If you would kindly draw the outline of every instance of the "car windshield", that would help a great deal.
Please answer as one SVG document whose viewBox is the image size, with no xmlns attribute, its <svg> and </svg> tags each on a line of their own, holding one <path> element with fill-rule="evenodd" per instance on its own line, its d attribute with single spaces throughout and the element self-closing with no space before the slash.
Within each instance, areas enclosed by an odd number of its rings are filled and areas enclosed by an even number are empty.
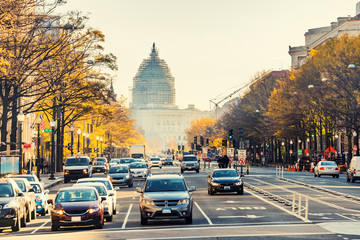
<svg viewBox="0 0 360 240">
<path fill-rule="evenodd" d="M 126 166 L 114 166 L 109 169 L 109 174 L 114 173 L 128 173 L 128 167 Z"/>
<path fill-rule="evenodd" d="M 146 183 L 145 192 L 174 191 L 185 191 L 185 184 L 183 180 L 184 179 L 148 179 Z"/>
<path fill-rule="evenodd" d="M 183 161 L 197 161 L 196 157 L 195 156 L 193 157 L 185 157 L 184 156 Z"/>
<path fill-rule="evenodd" d="M 125 164 L 134 162 L 134 159 L 122 159 L 121 158 L 120 163 Z"/>
<path fill-rule="evenodd" d="M 104 166 L 104 162 L 95 162 L 94 165 L 100 166 Z"/>
<path fill-rule="evenodd" d="M 104 158 L 96 158 L 94 159 L 98 162 L 106 162 L 106 159 Z"/>
<path fill-rule="evenodd" d="M 329 166 L 336 166 L 338 165 L 334 162 L 330 161 L 325 161 L 321 162 L 321 165 L 324 166 L 324 165 Z"/>
<path fill-rule="evenodd" d="M 31 182 L 35 182 L 35 177 L 31 175 L 17 175 L 14 177 L 19 178 L 24 178 Z"/>
<path fill-rule="evenodd" d="M 71 190 L 73 189 L 66 189 L 68 190 L 63 190 L 61 191 L 57 194 L 55 202 L 57 203 L 66 202 L 77 202 L 90 201 L 94 201 L 98 200 L 96 193 L 94 189 L 77 189 Z"/>
<path fill-rule="evenodd" d="M 135 162 L 137 163 L 133 163 L 128 166 L 131 168 L 146 168 L 146 164 L 141 162 Z"/>
<path fill-rule="evenodd" d="M 112 160 L 111 159 L 110 164 L 112 163 L 119 164 L 120 162 L 120 160 Z"/>
<path fill-rule="evenodd" d="M 160 158 L 151 158 L 150 161 L 160 161 Z"/>
<path fill-rule="evenodd" d="M 84 166 L 89 165 L 89 160 L 86 158 L 68 158 L 66 161 L 66 166 Z"/>
<path fill-rule="evenodd" d="M 14 180 L 22 192 L 26 192 L 26 187 L 23 181 L 22 180 L 18 180 L 14 179 Z"/>
<path fill-rule="evenodd" d="M 41 191 L 42 193 L 41 188 L 39 184 L 31 184 L 32 189 L 36 192 L 34 193 L 41 193 Z"/>
<path fill-rule="evenodd" d="M 165 160 L 165 161 L 170 162 L 173 160 L 169 158 L 168 158 L 166 159 Z"/>
<path fill-rule="evenodd" d="M 0 184 L 0 197 L 14 197 L 14 193 L 13 189 L 10 184 Z"/>
<path fill-rule="evenodd" d="M 107 196 L 107 193 L 104 185 L 95 185 L 95 186 L 88 183 L 84 184 L 81 183 L 76 185 L 84 185 L 90 187 L 95 187 L 98 192 L 100 196 Z"/>
<path fill-rule="evenodd" d="M 135 158 L 143 158 L 143 154 L 132 154 L 132 157 Z"/>
<path fill-rule="evenodd" d="M 78 183 L 90 183 L 97 182 L 102 183 L 106 186 L 107 190 L 112 190 L 112 188 L 111 183 L 107 180 L 101 181 L 103 180 L 87 180 L 83 181 L 79 181 Z"/>
<path fill-rule="evenodd" d="M 219 171 L 214 171 L 213 176 L 215 178 L 230 177 L 238 177 L 238 173 L 234 170 L 223 170 Z"/>
</svg>

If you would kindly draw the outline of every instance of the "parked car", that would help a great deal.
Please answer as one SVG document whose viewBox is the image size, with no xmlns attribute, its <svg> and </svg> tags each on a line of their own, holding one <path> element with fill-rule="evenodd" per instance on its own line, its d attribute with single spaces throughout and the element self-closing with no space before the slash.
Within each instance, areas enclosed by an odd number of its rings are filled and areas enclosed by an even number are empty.
<svg viewBox="0 0 360 240">
<path fill-rule="evenodd" d="M 195 155 L 186 155 L 185 157 L 184 155 L 181 164 L 181 173 L 184 173 L 184 171 L 197 171 L 195 172 L 199 173 L 200 167 L 200 165 Z"/>
<path fill-rule="evenodd" d="M 163 165 L 173 165 L 173 161 L 172 158 L 165 158 L 163 161 Z"/>
<path fill-rule="evenodd" d="M 133 158 L 121 158 L 120 160 L 120 164 L 127 164 L 127 165 L 135 161 Z"/>
<path fill-rule="evenodd" d="M 195 191 L 195 186 L 188 187 L 183 176 L 178 174 L 161 174 L 159 175 L 150 175 L 147 179 L 142 189 L 136 187 L 136 191 L 140 194 L 140 210 L 141 224 L 146 225 L 149 219 L 164 218 L 184 218 L 186 223 L 190 224 L 192 222 L 193 200 L 190 192 Z"/>
<path fill-rule="evenodd" d="M 140 162 L 134 162 L 129 165 L 129 167 L 134 178 L 147 178 L 151 171 L 147 166 L 146 163 Z"/>
<path fill-rule="evenodd" d="M 109 193 L 112 194 L 112 201 L 113 205 L 112 207 L 114 216 L 116 214 L 116 210 L 117 196 L 116 191 L 113 186 L 113 185 L 109 179 L 104 177 L 102 178 L 98 177 L 100 178 L 83 178 L 78 180 L 77 183 L 92 183 L 97 182 L 101 183 L 105 185 Z"/>
<path fill-rule="evenodd" d="M 127 187 L 132 187 L 133 185 L 133 177 L 130 170 L 129 165 L 121 164 L 120 165 L 114 166 L 110 168 L 107 176 L 108 178 L 114 186 L 127 185 L 129 186 Z"/>
<path fill-rule="evenodd" d="M 106 165 L 105 165 L 106 163 L 101 161 L 97 161 L 93 163 L 93 172 L 97 172 L 106 173 Z"/>
<path fill-rule="evenodd" d="M 156 157 L 151 157 L 153 158 L 150 158 L 149 164 L 150 168 L 155 167 L 159 167 L 161 170 L 162 166 L 162 162 L 160 158 Z"/>
<path fill-rule="evenodd" d="M 36 219 L 36 210 L 35 195 L 34 190 L 31 186 L 29 181 L 25 178 L 18 178 L 12 177 L 12 178 L 24 194 L 25 198 L 26 216 L 26 222 L 30 222 L 31 219 Z"/>
<path fill-rule="evenodd" d="M 236 192 L 241 195 L 245 194 L 244 193 L 244 187 L 242 178 L 239 175 L 235 169 L 215 169 L 209 177 L 208 175 L 208 193 L 209 195 L 213 195 L 218 192 Z"/>
<path fill-rule="evenodd" d="M 112 221 L 113 219 L 113 207 L 112 196 L 114 195 L 113 193 L 109 193 L 106 187 L 103 183 L 94 182 L 92 183 L 87 183 L 81 182 L 74 185 L 75 187 L 80 186 L 95 187 L 100 197 L 105 197 L 105 200 L 103 201 L 104 207 L 104 216 L 106 219 L 106 221 Z"/>
<path fill-rule="evenodd" d="M 51 230 L 56 231 L 62 226 L 87 226 L 92 225 L 96 228 L 103 229 L 104 221 L 104 212 L 103 201 L 106 199 L 100 197 L 97 191 L 94 187 L 77 186 L 75 187 L 71 187 L 61 188 L 56 195 L 52 210 L 51 211 Z"/>
<path fill-rule="evenodd" d="M 1 209 L 0 214 L 0 233 L 7 227 L 11 227 L 12 232 L 19 231 L 21 227 L 26 227 L 26 215 L 25 198 L 24 194 L 17 185 L 14 180 L 5 178 L 0 179 L 0 205 Z"/>
<path fill-rule="evenodd" d="M 35 174 L 25 174 L 21 175 L 12 175 L 8 177 L 13 178 L 24 178 L 28 180 L 30 182 L 40 182 L 38 178 Z"/>
<path fill-rule="evenodd" d="M 348 170 L 347 171 L 347 182 L 355 182 L 355 181 L 360 179 L 360 156 L 355 156 L 351 159 Z"/>
<path fill-rule="evenodd" d="M 310 157 L 304 156 L 299 158 L 298 158 L 295 168 L 300 170 L 301 172 L 303 169 L 303 168 L 307 171 L 309 171 L 311 169 L 312 163 L 313 162 Z"/>
<path fill-rule="evenodd" d="M 49 206 L 48 202 L 49 196 L 49 190 L 44 190 L 44 188 L 42 184 L 36 183 L 30 183 L 31 187 L 34 189 L 35 197 L 36 208 L 36 212 L 42 216 L 45 216 L 49 211 Z"/>
<path fill-rule="evenodd" d="M 74 157 L 68 157 L 65 163 L 64 174 L 64 183 L 66 183 L 70 181 L 71 180 L 76 180 L 82 178 L 87 178 L 92 176 L 92 162 L 91 162 L 89 157 L 85 156 L 78 156 Z"/>
<path fill-rule="evenodd" d="M 314 177 L 320 177 L 323 175 L 330 175 L 334 177 L 332 178 L 339 178 L 339 168 L 336 163 L 337 162 L 331 161 L 319 161 L 317 165 L 314 168 Z"/>
</svg>

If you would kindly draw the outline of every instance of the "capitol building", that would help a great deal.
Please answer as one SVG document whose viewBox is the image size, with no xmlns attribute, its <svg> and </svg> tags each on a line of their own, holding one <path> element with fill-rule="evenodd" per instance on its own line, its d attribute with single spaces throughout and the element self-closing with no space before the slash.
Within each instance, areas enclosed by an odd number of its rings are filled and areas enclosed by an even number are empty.
<svg viewBox="0 0 360 240">
<path fill-rule="evenodd" d="M 192 120 L 210 117 L 214 117 L 212 112 L 197 110 L 193 104 L 189 104 L 187 109 L 179 109 L 175 102 L 175 80 L 171 73 L 169 68 L 165 61 L 159 58 L 158 52 L 154 42 L 149 58 L 143 60 L 133 80 L 132 95 L 130 106 L 133 112 L 132 116 L 136 121 L 136 126 L 142 130 L 150 149 L 157 151 L 171 148 L 175 148 L 179 145 L 186 145 L 187 139 L 186 140 L 185 130 L 190 127 L 190 123 Z"/>
</svg>

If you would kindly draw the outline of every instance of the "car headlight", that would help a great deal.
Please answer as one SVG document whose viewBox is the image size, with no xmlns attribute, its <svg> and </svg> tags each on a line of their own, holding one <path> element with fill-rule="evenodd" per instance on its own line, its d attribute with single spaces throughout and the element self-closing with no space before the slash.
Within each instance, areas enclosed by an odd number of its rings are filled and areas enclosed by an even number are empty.
<svg viewBox="0 0 360 240">
<path fill-rule="evenodd" d="M 111 180 L 111 176 L 109 175 L 106 177 L 110 180 Z"/>
<path fill-rule="evenodd" d="M 53 209 L 53 211 L 52 209 L 53 213 L 60 215 L 64 214 L 64 210 L 62 209 Z"/>
<path fill-rule="evenodd" d="M 88 213 L 92 214 L 93 213 L 100 211 L 100 208 L 99 207 L 96 207 L 88 209 Z"/>
<path fill-rule="evenodd" d="M 130 178 L 130 175 L 126 175 L 126 179 Z"/>
<path fill-rule="evenodd" d="M 150 199 L 144 199 L 144 204 L 147 205 L 155 205 L 153 201 Z"/>
<path fill-rule="evenodd" d="M 146 174 L 147 172 L 147 170 L 144 170 L 143 173 Z"/>
<path fill-rule="evenodd" d="M 16 203 L 12 201 L 10 202 L 5 205 L 4 205 L 3 209 L 7 209 L 16 208 L 17 207 L 17 203 Z"/>
<path fill-rule="evenodd" d="M 39 195 L 36 199 L 36 201 L 42 201 L 42 197 L 40 196 Z"/>
<path fill-rule="evenodd" d="M 211 185 L 216 186 L 220 186 L 220 183 L 211 182 Z"/>
<path fill-rule="evenodd" d="M 70 173 L 69 170 L 64 170 L 64 174 L 67 175 Z"/>
<path fill-rule="evenodd" d="M 83 173 L 86 174 L 88 173 L 88 170 L 87 169 L 83 169 Z"/>
<path fill-rule="evenodd" d="M 233 183 L 238 186 L 242 185 L 242 181 L 239 182 Z"/>
<path fill-rule="evenodd" d="M 178 205 L 184 204 L 188 204 L 189 203 L 189 199 L 182 199 L 178 201 Z"/>
</svg>

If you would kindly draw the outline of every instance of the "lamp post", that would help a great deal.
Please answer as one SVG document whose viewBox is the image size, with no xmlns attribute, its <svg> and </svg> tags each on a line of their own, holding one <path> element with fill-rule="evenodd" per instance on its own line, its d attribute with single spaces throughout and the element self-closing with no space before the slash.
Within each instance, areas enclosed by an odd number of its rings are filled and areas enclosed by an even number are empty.
<svg viewBox="0 0 360 240">
<path fill-rule="evenodd" d="M 83 132 L 82 134 L 83 138 L 83 154 L 86 154 L 85 143 L 86 139 L 85 141 L 86 133 L 87 132 Z"/>
<path fill-rule="evenodd" d="M 71 156 L 73 156 L 73 139 L 74 127 L 72 123 L 70 128 L 71 134 Z"/>
<path fill-rule="evenodd" d="M 19 173 L 23 172 L 22 171 L 24 162 L 23 163 L 22 148 L 22 124 L 25 118 L 25 116 L 23 112 L 22 111 L 18 114 L 17 118 L 19 125 L 18 137 L 19 141 L 19 156 L 20 154 L 19 161 Z"/>
<path fill-rule="evenodd" d="M 77 130 L 78 138 L 78 144 L 77 151 L 79 154 L 80 150 L 80 138 L 81 130 L 79 129 Z"/>
<path fill-rule="evenodd" d="M 100 137 L 100 158 L 102 155 L 102 143 L 103 139 L 104 138 Z"/>
<path fill-rule="evenodd" d="M 40 128 L 41 120 L 41 116 L 40 114 L 36 120 L 37 128 L 37 158 L 36 162 L 37 170 L 37 176 L 39 180 L 40 178 L 40 165 L 42 165 L 42 163 L 40 161 Z"/>
<path fill-rule="evenodd" d="M 51 170 L 49 180 L 55 180 L 54 174 L 55 168 L 55 137 L 54 139 L 56 124 L 56 120 L 53 118 L 50 122 L 51 130 L 52 128 L 51 137 Z"/>
<path fill-rule="evenodd" d="M 97 154 L 97 158 L 98 156 L 98 151 L 99 153 L 98 149 L 99 151 L 98 146 L 99 136 L 96 137 L 97 145 L 97 152 L 96 150 Z"/>
<path fill-rule="evenodd" d="M 87 148 L 86 149 L 88 154 L 90 155 L 89 152 L 89 143 L 90 145 L 89 133 L 86 133 L 86 142 Z"/>
</svg>

